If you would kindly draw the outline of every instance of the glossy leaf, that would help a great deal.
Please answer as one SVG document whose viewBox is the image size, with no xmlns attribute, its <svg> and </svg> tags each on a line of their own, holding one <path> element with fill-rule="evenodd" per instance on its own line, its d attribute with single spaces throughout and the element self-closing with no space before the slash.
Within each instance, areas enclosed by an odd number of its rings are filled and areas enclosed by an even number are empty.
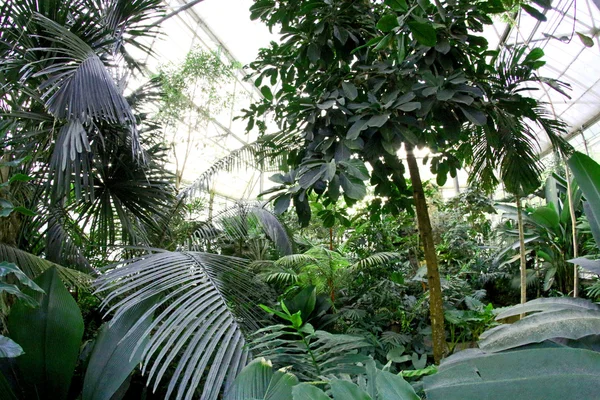
<svg viewBox="0 0 600 400">
<path fill-rule="evenodd" d="M 264 358 L 257 358 L 242 370 L 233 383 L 230 389 L 225 393 L 224 400 L 292 400 L 292 388 L 298 384 L 298 380 L 294 375 L 283 370 L 273 371 L 272 363 Z"/>
<path fill-rule="evenodd" d="M 501 325 L 482 334 L 479 345 L 481 349 L 487 352 L 498 352 L 532 343 L 536 343 L 555 338 L 577 339 L 600 332 L 600 310 L 561 309 L 563 310 L 551 311 L 530 315 L 512 324 Z"/>
<path fill-rule="evenodd" d="M 428 400 L 456 400 L 477 399 L 496 400 L 517 399 L 540 400 L 593 399 L 597 398 L 598 378 L 600 371 L 600 353 L 587 350 L 558 347 L 514 351 L 503 353 L 485 355 L 441 366 L 438 373 L 424 378 L 424 388 Z"/>
<path fill-rule="evenodd" d="M 97 337 L 88 364 L 84 380 L 82 400 L 109 400 L 118 390 L 133 370 L 141 362 L 143 346 L 148 342 L 142 336 L 151 323 L 152 315 L 146 313 L 155 303 L 156 298 L 151 298 L 136 305 L 130 309 L 120 318 L 112 324 L 108 323 L 103 324 Z M 141 345 L 135 353 L 134 350 L 139 340 L 142 340 Z M 135 324 L 135 330 L 129 332 Z M 140 319 L 145 316 L 141 323 Z"/>
<path fill-rule="evenodd" d="M 0 358 L 12 358 L 17 357 L 24 354 L 23 349 L 15 342 L 6 336 L 0 335 Z"/>
<path fill-rule="evenodd" d="M 51 268 L 34 280 L 37 284 L 47 294 L 25 290 L 25 293 L 33 297 L 40 303 L 40 307 L 32 309 L 18 303 L 12 308 L 8 323 L 11 338 L 21 345 L 26 354 L 17 358 L 17 364 L 23 375 L 25 389 L 31 394 L 36 393 L 42 394 L 44 398 L 60 400 L 66 399 L 75 367 L 77 362 L 84 327 L 82 317 L 76 302 L 61 281 L 55 268 Z"/>
<path fill-rule="evenodd" d="M 422 45 L 431 47 L 435 46 L 437 42 L 437 38 L 435 29 L 431 23 L 420 22 L 413 20 L 408 20 L 407 24 L 412 33 L 414 38 Z"/>
</svg>

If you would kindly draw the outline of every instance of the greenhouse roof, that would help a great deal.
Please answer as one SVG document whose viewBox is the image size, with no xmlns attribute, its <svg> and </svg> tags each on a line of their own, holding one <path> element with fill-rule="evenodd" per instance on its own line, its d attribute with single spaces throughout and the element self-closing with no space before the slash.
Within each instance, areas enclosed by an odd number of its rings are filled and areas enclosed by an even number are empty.
<svg viewBox="0 0 600 400">
<path fill-rule="evenodd" d="M 535 88 L 531 95 L 547 103 L 550 111 L 568 124 L 569 133 L 568 138 L 579 150 L 594 152 L 600 140 L 600 44 L 598 39 L 600 15 L 600 0 L 561 0 L 554 3 L 553 8 L 544 12 L 547 21 L 541 22 L 524 12 L 520 12 L 510 23 L 506 18 L 496 18 L 496 22 L 484 32 L 491 49 L 525 44 L 531 49 L 538 47 L 544 50 L 546 65 L 540 69 L 540 76 L 557 79 L 569 85 L 568 97 L 545 85 Z M 167 11 L 176 14 L 162 24 L 166 36 L 152 44 L 158 56 L 154 62 L 154 68 L 166 60 L 173 61 L 182 59 L 192 47 L 199 45 L 206 48 L 219 49 L 231 60 L 237 61 L 244 65 L 254 60 L 260 49 L 278 38 L 259 22 L 250 20 L 249 7 L 253 4 L 253 0 L 210 0 L 186 2 L 179 0 L 166 0 Z M 198 162 L 186 178 L 188 182 L 229 151 L 240 147 L 254 139 L 255 135 L 245 136 L 244 122 L 231 120 L 248 104 L 247 100 L 261 95 L 254 87 L 243 81 L 243 71 L 239 72 L 236 90 L 244 89 L 246 101 L 236 105 L 228 115 L 219 117 L 215 133 L 209 134 L 203 139 L 212 150 Z M 250 168 L 247 174 L 236 173 L 218 182 L 228 182 L 217 191 L 228 197 L 239 198 L 256 194 L 266 178 Z M 550 143 L 545 134 L 539 130 L 540 153 L 545 154 L 550 153 Z M 449 187 L 454 191 L 454 183 L 448 183 Z M 241 185 L 246 185 L 242 196 Z"/>
</svg>

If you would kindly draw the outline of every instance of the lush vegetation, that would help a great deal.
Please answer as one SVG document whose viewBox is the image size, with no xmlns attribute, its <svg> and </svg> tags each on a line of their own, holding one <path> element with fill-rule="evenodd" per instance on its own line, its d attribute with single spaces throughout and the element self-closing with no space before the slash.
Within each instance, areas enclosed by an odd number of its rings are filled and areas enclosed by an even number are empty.
<svg viewBox="0 0 600 400">
<path fill-rule="evenodd" d="M 541 0 L 531 5 L 494 1 L 295 1 L 255 0 L 251 16 L 283 34 L 281 43 L 263 49 L 248 75 L 263 95 L 240 116 L 262 132 L 258 140 L 220 160 L 188 188 L 182 187 L 183 170 L 193 150 L 193 135 L 230 101 L 226 86 L 236 66 L 224 63 L 219 54 L 193 49 L 181 65 L 167 64 L 138 88 L 127 87 L 128 76 L 146 77 L 145 67 L 128 52 L 133 46 L 150 53 L 143 39 L 156 36 L 164 11 L 159 0 L 110 1 L 6 0 L 0 7 L 0 137 L 3 149 L 0 165 L 0 391 L 3 399 L 363 399 L 596 398 L 599 369 L 600 295 L 600 165 L 561 140 L 567 128 L 524 90 L 536 83 L 564 93 L 566 84 L 539 76 L 544 51 L 519 47 L 491 52 L 480 32 L 494 17 L 520 6 L 534 17 L 551 5 Z M 234 170 L 242 161 L 278 167 L 273 186 L 257 200 L 214 211 L 210 180 L 221 169 Z M 556 149 L 557 167 L 544 172 L 537 157 L 534 126 L 546 131 Z M 451 199 L 444 199 L 439 188 L 462 167 L 471 171 L 470 187 Z M 423 181 L 414 151 L 428 147 L 434 181 Z M 492 193 L 501 182 L 511 198 L 493 200 Z M 188 125 L 181 140 L 171 133 L 179 123 Z M 277 133 L 265 131 L 271 117 L 280 126 Z M 165 166 L 172 157 L 180 158 L 173 173 Z"/>
</svg>

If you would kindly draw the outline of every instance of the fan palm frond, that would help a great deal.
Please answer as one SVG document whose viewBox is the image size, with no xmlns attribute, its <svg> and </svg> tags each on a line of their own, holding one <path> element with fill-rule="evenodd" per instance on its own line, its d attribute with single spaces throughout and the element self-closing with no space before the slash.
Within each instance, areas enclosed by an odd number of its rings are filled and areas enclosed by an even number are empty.
<svg viewBox="0 0 600 400">
<path fill-rule="evenodd" d="M 211 254 L 190 252 L 165 252 L 145 256 L 115 265 L 97 280 L 98 292 L 107 294 L 103 301 L 107 314 L 115 310 L 113 320 L 117 320 L 138 303 L 153 296 L 162 295 L 162 299 L 147 313 L 157 312 L 154 320 L 143 336 L 152 333 L 149 342 L 143 348 L 143 371 L 148 373 L 148 383 L 154 381 L 155 390 L 164 377 L 168 366 L 177 365 L 168 385 L 166 398 L 187 399 L 197 398 L 195 392 L 201 381 L 206 378 L 200 399 L 216 399 L 221 389 L 228 386 L 250 358 L 249 352 L 245 345 L 242 327 L 246 327 L 249 331 L 257 330 L 256 317 L 248 308 L 252 309 L 251 301 L 245 294 L 256 293 L 257 289 L 247 271 L 247 260 Z"/>
</svg>

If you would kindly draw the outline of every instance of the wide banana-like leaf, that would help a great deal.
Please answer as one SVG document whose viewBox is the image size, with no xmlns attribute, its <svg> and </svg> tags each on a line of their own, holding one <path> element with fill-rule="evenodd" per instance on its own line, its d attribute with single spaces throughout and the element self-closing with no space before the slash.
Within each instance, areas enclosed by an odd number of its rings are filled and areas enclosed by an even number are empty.
<svg viewBox="0 0 600 400">
<path fill-rule="evenodd" d="M 71 381 L 78 357 L 84 328 L 83 318 L 77 304 L 60 279 L 56 268 L 51 268 L 34 280 L 46 295 L 25 288 L 24 292 L 37 300 L 41 305 L 36 308 L 28 307 L 20 303 L 16 303 L 11 310 L 8 321 L 8 325 L 11 338 L 21 345 L 25 353 L 16 359 L 24 382 L 23 388 L 31 399 L 44 399 L 61 400 L 67 398 Z"/>
<path fill-rule="evenodd" d="M 82 400 L 110 400 L 140 361 L 142 348 L 148 340 L 148 336 L 142 337 L 152 320 L 152 315 L 146 313 L 155 303 L 157 299 L 151 298 L 132 307 L 117 321 L 109 327 L 109 322 L 103 325 L 97 338 L 88 364 L 84 380 Z M 136 330 L 123 339 L 130 331 L 133 325 L 137 326 Z M 141 346 L 138 346 L 138 350 L 135 354 L 133 350 L 142 339 Z M 142 323 L 138 324 L 142 315 L 147 315 Z"/>
<path fill-rule="evenodd" d="M 290 400 L 292 397 L 292 388 L 299 382 L 297 377 L 289 373 L 282 369 L 274 371 L 271 362 L 263 358 L 258 358 L 253 361 L 238 375 L 231 388 L 225 395 L 224 400 L 246 400 L 250 399 L 257 400 L 263 399 L 267 400 Z"/>
<path fill-rule="evenodd" d="M 554 298 L 541 298 L 532 300 L 525 303 L 517 305 L 501 310 L 496 316 L 496 320 L 504 319 L 509 317 L 532 312 L 541 312 L 552 311 L 568 309 L 596 310 L 600 311 L 600 306 L 585 299 L 566 297 L 556 297 Z"/>
<path fill-rule="evenodd" d="M 521 350 L 491 354 L 441 366 L 436 374 L 424 378 L 424 387 L 428 400 L 497 400 L 516 399 L 539 400 L 562 400 L 566 399 L 589 400 L 597 399 L 600 382 L 600 353 L 587 350 L 562 347 Z"/>
<path fill-rule="evenodd" d="M 512 324 L 501 325 L 485 332 L 480 337 L 479 347 L 486 352 L 497 352 L 533 343 L 537 343 L 554 338 L 562 338 L 575 340 L 600 333 L 600 311 L 571 308 L 532 314 Z"/>
<path fill-rule="evenodd" d="M 249 356 L 240 325 L 248 326 L 249 331 L 257 328 L 253 321 L 258 320 L 251 310 L 257 309 L 246 295 L 258 292 L 246 270 L 247 260 L 211 254 L 190 252 L 165 252 L 145 256 L 117 265 L 97 280 L 98 292 L 107 292 L 103 304 L 108 307 L 107 313 L 116 311 L 111 324 L 117 323 L 133 307 L 145 300 L 158 295 L 163 295 L 162 299 L 149 309 L 131 329 L 130 334 L 136 330 L 150 314 L 158 310 L 157 314 L 142 336 L 152 333 L 147 345 L 140 339 L 132 353 L 142 349 L 143 373 L 148 372 L 148 382 L 153 382 L 155 391 L 170 366 L 176 366 L 171 375 L 167 390 L 166 398 L 187 399 L 217 399 L 223 387 L 229 387 L 241 369 L 245 366 Z M 195 393 L 202 380 L 203 386 L 200 397 Z M 235 312 L 229 307 L 235 307 Z"/>
</svg>

